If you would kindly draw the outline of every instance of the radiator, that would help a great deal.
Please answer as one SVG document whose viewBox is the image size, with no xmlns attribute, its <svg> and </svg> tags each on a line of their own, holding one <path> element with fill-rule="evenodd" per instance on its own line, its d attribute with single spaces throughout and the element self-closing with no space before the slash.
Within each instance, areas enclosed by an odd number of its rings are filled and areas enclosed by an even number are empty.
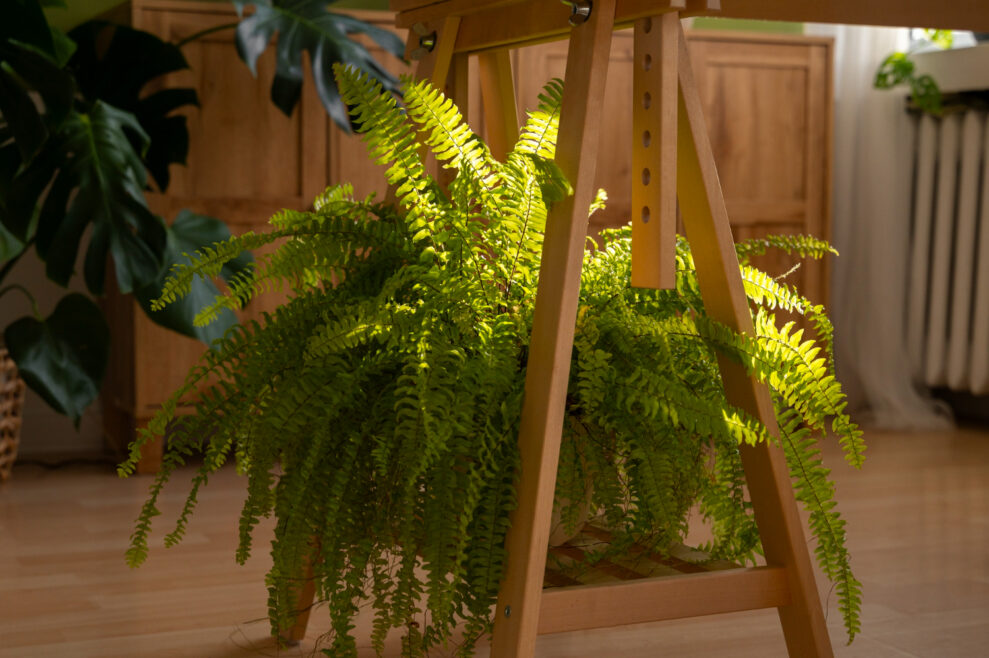
<svg viewBox="0 0 989 658">
<path fill-rule="evenodd" d="M 910 262 L 906 319 L 908 356 L 915 379 L 929 387 L 945 387 L 978 395 L 989 393 L 989 165 L 989 133 L 986 111 L 968 109 L 939 119 L 926 115 L 914 120 L 916 128 Z"/>
</svg>

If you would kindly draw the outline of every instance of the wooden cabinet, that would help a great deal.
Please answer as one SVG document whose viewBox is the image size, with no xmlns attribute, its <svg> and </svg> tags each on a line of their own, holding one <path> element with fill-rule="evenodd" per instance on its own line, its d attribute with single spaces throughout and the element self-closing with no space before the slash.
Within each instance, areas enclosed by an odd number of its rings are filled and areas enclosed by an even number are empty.
<svg viewBox="0 0 989 658">
<path fill-rule="evenodd" d="M 288 118 L 269 101 L 269 89 L 274 73 L 274 47 L 270 48 L 258 62 L 258 78 L 254 78 L 236 53 L 232 29 L 210 33 L 182 47 L 191 69 L 166 77 L 161 85 L 194 87 L 199 94 L 200 107 L 186 111 L 191 143 L 186 167 L 172 166 L 172 182 L 166 194 L 148 194 L 150 207 L 168 220 L 184 208 L 223 219 L 235 234 L 264 227 L 269 217 L 282 208 L 305 209 L 328 184 L 353 181 L 357 194 L 385 193 L 383 169 L 369 162 L 361 140 L 340 131 L 329 120 L 312 86 L 304 84 L 301 103 Z M 178 388 L 205 348 L 201 343 L 164 330 L 148 320 L 131 299 L 111 292 L 105 303 L 114 345 L 103 394 L 104 431 L 111 448 L 120 453 L 171 392 Z M 132 24 L 173 43 L 212 27 L 237 21 L 231 4 L 177 0 L 133 0 Z M 254 301 L 241 316 L 255 319 L 280 301 L 273 294 Z M 377 59 L 397 74 L 407 71 L 406 65 L 366 41 Z M 161 446 L 150 446 L 140 464 L 141 472 L 155 472 L 161 457 Z M 384 27 L 394 26 L 391 13 L 354 11 L 354 15 Z"/>
<path fill-rule="evenodd" d="M 731 35 L 706 33 L 691 36 L 690 45 L 706 117 L 730 219 L 736 240 L 776 233 L 803 233 L 830 240 L 830 216 L 832 144 L 832 40 L 823 38 L 768 36 L 743 38 Z M 806 296 L 818 303 L 828 303 L 828 261 L 804 261 L 792 280 Z M 777 276 L 789 270 L 796 261 L 782 256 L 766 257 L 758 264 Z"/>
<path fill-rule="evenodd" d="M 735 239 L 777 234 L 805 233 L 829 239 L 832 108 L 832 41 L 825 38 L 744 33 L 687 31 L 689 48 Z M 627 224 L 630 218 L 632 133 L 632 62 L 633 40 L 631 30 L 621 30 L 613 38 L 597 171 L 597 186 L 609 192 L 608 208 L 591 216 L 591 231 Z M 515 68 L 520 107 L 533 106 L 545 81 L 564 75 L 567 43 L 557 42 L 520 49 L 515 55 Z M 789 279 L 813 301 L 827 303 L 827 263 L 808 260 Z M 767 255 L 756 262 L 773 275 L 785 274 L 797 261 L 781 255 Z"/>
<path fill-rule="evenodd" d="M 151 208 L 170 219 L 183 207 L 221 218 L 237 233 L 262 227 L 274 212 L 284 207 L 305 208 L 328 183 L 352 182 L 358 194 L 385 193 L 383 169 L 369 162 L 362 141 L 337 129 L 327 117 L 311 85 L 304 85 L 301 102 L 291 117 L 285 117 L 267 98 L 274 69 L 273 48 L 258 63 L 258 79 L 254 79 L 235 53 L 232 29 L 209 34 L 183 47 L 191 69 L 169 77 L 163 84 L 192 86 L 199 92 L 200 108 L 187 111 L 191 146 L 187 167 L 173 167 L 169 193 L 149 195 Z M 741 238 L 777 233 L 805 232 L 827 238 L 831 127 L 831 44 L 826 39 L 694 32 L 688 38 L 735 237 Z M 122 449 L 168 395 L 178 387 L 203 350 L 201 343 L 172 334 L 152 324 L 129 299 L 113 295 L 106 302 L 115 344 L 104 394 L 104 424 L 110 445 Z M 616 33 L 613 43 L 597 183 L 609 192 L 609 208 L 592 217 L 591 231 L 627 223 L 630 210 L 632 34 L 627 30 Z M 228 4 L 174 0 L 134 0 L 132 24 L 174 42 L 209 28 L 233 22 L 237 16 Z M 525 48 L 512 53 L 520 108 L 533 107 L 545 81 L 564 75 L 566 43 L 558 42 Z M 794 280 L 812 299 L 826 301 L 826 265 L 812 263 L 797 272 Z M 470 124 L 476 129 L 483 127 L 477 85 L 470 91 Z M 389 12 L 355 12 L 359 17 L 390 29 L 394 20 Z M 255 318 L 279 302 L 274 296 L 254 302 L 242 315 Z M 406 72 L 405 65 L 367 43 L 376 56 L 396 74 Z M 161 446 L 152 446 L 142 461 L 141 471 L 156 471 Z M 785 259 L 760 263 L 777 275 L 792 267 Z"/>
</svg>

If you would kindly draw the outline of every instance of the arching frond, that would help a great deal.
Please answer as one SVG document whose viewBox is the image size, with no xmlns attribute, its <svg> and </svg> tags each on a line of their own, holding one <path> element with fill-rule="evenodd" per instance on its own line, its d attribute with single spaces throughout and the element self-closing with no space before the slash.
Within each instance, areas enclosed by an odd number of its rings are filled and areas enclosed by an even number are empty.
<svg viewBox="0 0 989 658">
<path fill-rule="evenodd" d="M 468 656 L 487 631 L 507 559 L 504 545 L 521 465 L 517 441 L 544 229 L 553 205 L 570 191 L 553 161 L 562 86 L 550 82 L 505 163 L 495 160 L 450 101 L 424 83 L 403 81 L 404 106 L 353 69 L 336 68 L 339 85 L 374 160 L 385 166 L 398 206 L 356 198 L 348 185 L 329 188 L 308 211 L 282 211 L 272 218 L 270 232 L 240 236 L 197 254 L 167 282 L 158 306 L 187 294 L 194 276 L 214 276 L 244 249 L 264 249 L 252 271 L 233 280 L 223 295 L 200 313 L 201 322 L 273 289 L 288 292 L 288 301 L 260 320 L 233 328 L 205 355 L 136 440 L 120 473 L 133 473 L 143 444 L 168 435 L 165 459 L 135 526 L 127 559 L 134 566 L 144 561 L 164 485 L 177 468 L 199 454 L 204 458 L 166 544 L 181 541 L 201 490 L 221 465 L 232 460 L 248 482 L 235 557 L 247 561 L 261 519 L 275 516 L 268 583 L 272 629 L 285 628 L 297 607 L 298 580 L 311 563 L 318 597 L 328 603 L 330 655 L 355 655 L 354 617 L 368 602 L 373 615 L 370 643 L 381 655 L 389 631 L 403 630 L 403 655 L 420 656 L 450 643 L 455 627 L 464 629 L 459 655 Z M 844 397 L 831 366 L 831 326 L 822 308 L 749 265 L 740 270 L 758 329 L 755 336 L 739 335 L 706 316 L 688 243 L 678 239 L 676 290 L 653 291 L 630 288 L 630 229 L 604 231 L 602 244 L 585 253 L 556 490 L 563 524 L 574 527 L 587 505 L 608 525 L 616 543 L 597 558 L 637 541 L 660 551 L 685 538 L 689 511 L 696 506 L 713 527 L 708 549 L 714 557 L 751 562 L 760 544 L 747 496 L 739 446 L 769 441 L 782 444 L 800 502 L 807 508 L 818 562 L 835 585 L 850 638 L 858 631 L 862 589 L 849 567 L 844 528 L 818 445 L 833 432 L 853 466 L 863 460 L 862 434 L 846 416 Z M 779 437 L 743 410 L 727 404 L 717 364 L 725 357 L 737 360 L 770 388 L 781 422 Z M 743 257 L 771 247 L 819 257 L 831 249 L 819 240 L 786 237 L 740 245 Z M 427 148 L 458 175 L 445 190 L 428 175 L 420 154 Z M 816 342 L 790 324 L 776 325 L 776 309 L 805 315 L 816 330 Z M 179 416 L 180 407 L 192 400 L 192 413 Z"/>
</svg>

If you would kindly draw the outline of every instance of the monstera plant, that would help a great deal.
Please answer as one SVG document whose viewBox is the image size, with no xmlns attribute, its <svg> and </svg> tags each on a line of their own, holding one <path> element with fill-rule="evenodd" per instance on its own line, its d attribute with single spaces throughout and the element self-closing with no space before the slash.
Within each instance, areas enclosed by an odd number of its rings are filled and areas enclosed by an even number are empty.
<svg viewBox="0 0 989 658">
<path fill-rule="evenodd" d="M 59 0 L 8 0 L 0 9 L 0 294 L 18 290 L 32 299 L 33 314 L 13 322 L 4 332 L 4 341 L 26 382 L 54 408 L 78 422 L 84 409 L 97 397 L 110 349 L 107 323 L 92 297 L 103 294 L 109 263 L 119 291 L 133 294 L 154 322 L 210 343 L 237 321 L 232 312 L 224 313 L 214 327 L 197 327 L 192 323 L 193 309 L 218 292 L 211 280 L 199 278 L 187 303 L 152 312 L 149 302 L 158 295 L 167 272 L 185 256 L 230 236 L 222 221 L 183 211 L 169 222 L 150 211 L 143 195 L 153 185 L 163 193 L 169 185 L 169 166 L 186 160 L 190 141 L 184 116 L 176 111 L 198 104 L 195 89 L 185 88 L 148 89 L 162 75 L 188 68 L 179 44 L 169 44 L 146 32 L 99 21 L 89 21 L 66 34 L 50 26 L 43 9 L 64 4 Z M 326 2 L 307 0 L 236 1 L 242 20 L 236 25 L 238 49 L 250 70 L 277 32 L 277 71 L 271 92 L 273 103 L 289 114 L 298 101 L 302 80 L 302 55 L 308 51 L 320 98 L 332 118 L 350 127 L 329 68 L 338 61 L 354 64 L 393 88 L 395 82 L 350 34 L 365 32 L 397 56 L 403 47 L 395 35 L 347 16 L 326 11 Z M 64 287 L 80 272 L 89 295 L 71 292 L 45 317 L 26 285 L 1 285 L 18 261 L 31 254 L 43 261 L 48 279 Z M 245 253 L 229 263 L 221 274 L 228 279 L 249 265 L 251 258 Z"/>
</svg>

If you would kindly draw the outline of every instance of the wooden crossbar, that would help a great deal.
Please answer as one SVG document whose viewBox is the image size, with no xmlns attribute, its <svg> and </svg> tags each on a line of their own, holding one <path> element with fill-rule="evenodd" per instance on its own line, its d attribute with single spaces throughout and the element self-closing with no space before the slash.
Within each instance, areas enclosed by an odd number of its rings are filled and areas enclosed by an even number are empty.
<svg viewBox="0 0 989 658">
<path fill-rule="evenodd" d="M 614 583 L 606 583 L 547 589 L 542 596 L 537 633 L 546 634 L 700 616 L 746 610 L 786 606 L 791 603 L 786 570 L 782 567 L 756 567 L 750 568 L 676 575 Z"/>
<path fill-rule="evenodd" d="M 704 15 L 763 20 L 894 26 L 918 26 L 947 29 L 989 31 L 989 4 L 982 0 L 947 0 L 943 2 L 923 0 L 715 0 L 708 2 L 678 2 L 677 7 L 683 16 Z M 398 25 L 404 28 L 442 13 L 456 13 L 464 16 L 524 3 L 529 4 L 542 1 L 558 4 L 559 0 L 391 0 L 391 7 L 398 12 Z M 639 18 L 659 13 L 667 0 L 618 0 L 615 23 L 622 28 L 635 19 L 627 16 L 641 11 Z"/>
<path fill-rule="evenodd" d="M 516 0 L 512 3 L 496 2 L 471 3 L 470 9 L 461 9 L 461 28 L 454 46 L 456 52 L 477 53 L 493 49 L 514 48 L 567 38 L 572 29 L 566 7 L 561 5 L 560 0 Z M 699 13 L 716 7 L 714 0 L 618 0 L 614 23 L 614 28 L 630 27 L 638 20 L 668 12 L 679 12 L 690 8 Z M 416 25 L 434 25 L 452 9 L 442 4 L 426 7 L 416 12 L 399 14 L 397 21 L 398 26 L 410 28 Z M 595 2 L 595 12 L 599 3 Z"/>
</svg>

